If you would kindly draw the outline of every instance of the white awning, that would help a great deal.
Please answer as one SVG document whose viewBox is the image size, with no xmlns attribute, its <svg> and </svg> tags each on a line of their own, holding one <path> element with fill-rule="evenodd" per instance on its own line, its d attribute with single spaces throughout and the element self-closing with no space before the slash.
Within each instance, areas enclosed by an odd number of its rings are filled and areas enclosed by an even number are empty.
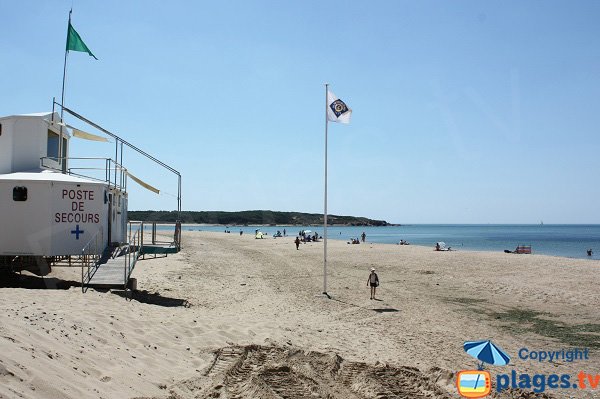
<svg viewBox="0 0 600 399">
<path fill-rule="evenodd" d="M 72 130 L 74 138 L 75 137 L 76 137 L 87 140 L 102 142 L 109 142 L 108 138 L 89 133 L 81 130 L 69 125 L 65 125 Z"/>
<path fill-rule="evenodd" d="M 126 172 L 129 177 L 141 186 L 157 194 L 161 193 L 160 192 L 160 190 L 154 187 L 138 178 L 133 175 L 129 172 Z"/>
<path fill-rule="evenodd" d="M 72 130 L 72 136 L 87 140 L 93 141 L 104 142 L 111 142 L 108 138 L 90 133 L 82 130 L 70 125 L 64 123 L 57 120 L 51 121 L 53 120 L 44 119 L 45 122 L 51 125 L 55 125 L 64 127 L 68 128 Z M 64 134 L 68 131 L 63 131 Z"/>
</svg>

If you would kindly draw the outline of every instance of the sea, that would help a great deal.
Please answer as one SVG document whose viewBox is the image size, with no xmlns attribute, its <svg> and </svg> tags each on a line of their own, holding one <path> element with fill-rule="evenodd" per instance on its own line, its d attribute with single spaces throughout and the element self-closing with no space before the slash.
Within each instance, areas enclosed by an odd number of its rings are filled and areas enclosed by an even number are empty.
<svg viewBox="0 0 600 399">
<path fill-rule="evenodd" d="M 367 242 L 397 244 L 403 239 L 414 245 L 429 246 L 433 249 L 436 242 L 443 242 L 453 250 L 466 251 L 494 251 L 514 250 L 519 245 L 531 245 L 532 253 L 571 258 L 600 259 L 600 225 L 572 225 L 562 224 L 558 225 L 548 224 L 528 225 L 510 224 L 409 224 L 405 225 L 373 227 L 369 226 L 328 226 L 328 239 L 340 240 L 348 242 L 353 238 L 359 238 L 364 231 Z M 245 234 L 254 234 L 256 229 L 268 234 L 267 238 L 271 238 L 278 231 L 286 230 L 286 235 L 294 238 L 303 230 L 310 230 L 312 234 L 317 233 L 323 236 L 323 226 L 213 226 L 188 224 L 181 227 L 185 231 L 198 230 L 237 234 L 241 231 Z M 593 250 L 592 256 L 587 255 L 588 248 Z"/>
</svg>

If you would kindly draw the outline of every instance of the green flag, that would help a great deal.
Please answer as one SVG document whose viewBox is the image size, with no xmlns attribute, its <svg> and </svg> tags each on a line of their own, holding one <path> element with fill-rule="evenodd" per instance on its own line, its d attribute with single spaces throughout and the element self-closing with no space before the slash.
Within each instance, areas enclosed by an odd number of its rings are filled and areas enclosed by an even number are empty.
<svg viewBox="0 0 600 399">
<path fill-rule="evenodd" d="M 73 51 L 86 52 L 91 56 L 98 60 L 95 55 L 94 55 L 83 41 L 80 36 L 77 32 L 72 26 L 69 18 L 68 32 L 66 46 L 66 51 L 73 50 Z"/>
</svg>

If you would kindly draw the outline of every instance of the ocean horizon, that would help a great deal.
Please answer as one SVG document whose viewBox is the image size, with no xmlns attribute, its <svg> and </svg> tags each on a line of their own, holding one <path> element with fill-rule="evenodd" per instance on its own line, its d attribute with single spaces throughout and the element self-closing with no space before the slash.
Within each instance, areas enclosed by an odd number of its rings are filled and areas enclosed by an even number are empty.
<svg viewBox="0 0 600 399">
<path fill-rule="evenodd" d="M 365 233 L 367 242 L 393 244 L 398 244 L 402 239 L 413 245 L 429 246 L 433 249 L 436 242 L 443 242 L 454 250 L 503 252 L 505 250 L 513 251 L 518 245 L 532 245 L 532 254 L 539 254 L 571 258 L 600 259 L 600 224 L 408 224 L 391 226 L 327 226 L 328 239 L 348 241 Z M 310 230 L 323 236 L 323 226 L 291 226 L 287 225 L 271 226 L 208 225 L 184 224 L 182 228 L 186 232 L 192 230 L 223 232 L 228 231 L 232 234 L 239 234 L 240 230 L 245 234 L 254 234 L 256 228 L 267 234 L 270 240 L 276 232 L 286 230 L 287 236 L 295 237 L 301 230 Z M 586 254 L 590 248 L 593 252 L 592 257 Z"/>
</svg>

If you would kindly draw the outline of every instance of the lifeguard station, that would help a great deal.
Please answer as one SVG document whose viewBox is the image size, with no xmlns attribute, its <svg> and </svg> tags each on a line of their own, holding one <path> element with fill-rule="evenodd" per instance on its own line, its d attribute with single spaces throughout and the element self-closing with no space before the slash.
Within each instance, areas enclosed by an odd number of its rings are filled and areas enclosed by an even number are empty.
<svg viewBox="0 0 600 399">
<path fill-rule="evenodd" d="M 123 147 L 130 148 L 173 174 L 177 179 L 177 212 L 181 212 L 181 176 L 179 172 L 81 115 L 53 101 L 53 112 L 0 117 L 0 218 L 2 227 L 0 231 L 0 266 L 15 271 L 34 268 L 41 274 L 55 266 L 81 267 L 81 283 L 84 293 L 88 286 L 127 287 L 132 273 L 139 258 L 145 254 L 161 255 L 178 252 L 181 247 L 181 226 L 179 221 L 159 227 L 163 240 L 157 237 L 157 223 L 128 222 L 128 183 L 131 179 L 145 188 L 158 193 L 157 189 L 131 174 L 123 165 Z M 70 142 L 73 137 L 98 141 L 115 140 L 114 158 L 82 158 L 70 157 Z M 82 124 L 102 134 L 97 135 L 66 124 L 54 110 L 57 105 L 76 120 L 75 124 Z"/>
</svg>

